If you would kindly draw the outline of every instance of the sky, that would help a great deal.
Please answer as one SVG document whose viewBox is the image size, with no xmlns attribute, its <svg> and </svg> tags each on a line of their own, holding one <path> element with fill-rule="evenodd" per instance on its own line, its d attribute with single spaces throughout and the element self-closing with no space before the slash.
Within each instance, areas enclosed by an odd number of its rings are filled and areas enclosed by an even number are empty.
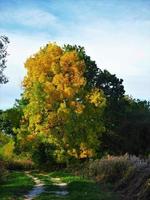
<svg viewBox="0 0 150 200">
<path fill-rule="evenodd" d="M 0 35 L 4 35 L 8 36 L 10 43 L 8 47 L 7 68 L 5 69 L 5 73 L 9 79 L 8 83 L 4 85 L 0 85 L 0 109 L 4 109 L 11 108 L 15 102 L 15 99 L 20 98 L 20 94 L 23 92 L 21 83 L 26 73 L 24 68 L 24 64 L 27 58 L 38 51 L 42 47 L 51 42 L 55 42 L 59 45 L 68 44 L 84 46 L 87 54 L 90 55 L 93 60 L 95 60 L 99 68 L 106 69 L 119 78 L 122 78 L 126 93 L 134 98 L 150 100 L 150 92 L 149 88 L 150 84 L 150 0 L 67 0 L 0 0 Z"/>
</svg>

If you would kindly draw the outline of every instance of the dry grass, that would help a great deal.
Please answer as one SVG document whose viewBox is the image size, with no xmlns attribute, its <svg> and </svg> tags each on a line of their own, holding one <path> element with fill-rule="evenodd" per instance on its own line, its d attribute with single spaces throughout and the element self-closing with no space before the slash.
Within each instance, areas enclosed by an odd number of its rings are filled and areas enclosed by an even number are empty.
<svg viewBox="0 0 150 200">
<path fill-rule="evenodd" d="M 89 175 L 96 178 L 96 180 L 100 181 L 115 182 L 123 178 L 130 168 L 131 168 L 132 164 L 129 160 L 127 156 L 108 156 L 99 160 L 96 160 L 92 162 L 90 162 L 89 167 Z"/>
</svg>

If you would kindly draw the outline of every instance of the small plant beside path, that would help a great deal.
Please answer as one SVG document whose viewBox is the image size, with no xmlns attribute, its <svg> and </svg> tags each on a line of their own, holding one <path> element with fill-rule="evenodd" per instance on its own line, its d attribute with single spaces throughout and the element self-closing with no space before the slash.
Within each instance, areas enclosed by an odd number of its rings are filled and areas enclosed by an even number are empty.
<svg viewBox="0 0 150 200">
<path fill-rule="evenodd" d="M 33 179 L 29 177 L 23 172 L 13 171 L 11 172 L 10 172 L 5 181 L 6 182 L 1 183 L 0 186 L 0 200 L 22 200 L 24 199 L 24 195 L 30 191 L 34 185 Z"/>
</svg>

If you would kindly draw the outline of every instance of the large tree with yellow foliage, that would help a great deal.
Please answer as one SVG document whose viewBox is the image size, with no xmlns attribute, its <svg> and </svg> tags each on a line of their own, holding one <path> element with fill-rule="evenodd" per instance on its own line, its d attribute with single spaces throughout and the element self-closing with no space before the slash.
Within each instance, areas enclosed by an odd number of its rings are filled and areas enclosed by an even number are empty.
<svg viewBox="0 0 150 200">
<path fill-rule="evenodd" d="M 39 52 L 27 59 L 25 66 L 27 70 L 27 74 L 25 77 L 23 82 L 24 92 L 23 96 L 29 102 L 24 111 L 24 116 L 21 122 L 21 126 L 18 132 L 18 140 L 21 146 L 29 146 L 35 149 L 39 143 L 46 143 L 55 145 L 55 149 L 54 153 L 57 160 L 65 159 L 69 156 L 73 156 L 77 158 L 88 157 L 94 156 L 98 143 L 98 134 L 103 131 L 103 126 L 101 117 L 105 103 L 105 98 L 103 92 L 99 89 L 93 86 L 89 88 L 87 78 L 85 77 L 86 67 L 84 59 L 79 54 L 76 50 L 66 50 L 55 44 L 50 43 L 43 48 L 41 48 Z"/>
</svg>

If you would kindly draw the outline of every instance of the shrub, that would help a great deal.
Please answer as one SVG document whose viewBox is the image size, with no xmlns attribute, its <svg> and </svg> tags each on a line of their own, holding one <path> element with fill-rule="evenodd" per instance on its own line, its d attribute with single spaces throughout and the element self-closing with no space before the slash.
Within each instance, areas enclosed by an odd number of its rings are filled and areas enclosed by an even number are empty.
<svg viewBox="0 0 150 200">
<path fill-rule="evenodd" d="M 5 180 L 7 176 L 7 172 L 4 161 L 0 160 L 0 183 L 4 181 Z"/>
<path fill-rule="evenodd" d="M 15 142 L 11 141 L 10 142 L 4 145 L 2 149 L 2 155 L 5 160 L 8 159 L 9 159 L 13 156 L 14 152 L 13 154 L 14 148 L 14 143 Z"/>
<path fill-rule="evenodd" d="M 35 166 L 32 160 L 27 160 L 17 159 L 19 160 L 15 159 L 11 159 L 13 160 L 8 160 L 7 163 L 7 169 L 12 170 L 31 170 L 35 168 Z"/>
<path fill-rule="evenodd" d="M 89 166 L 89 175 L 96 178 L 96 180 L 100 181 L 116 182 L 122 179 L 125 175 L 132 165 L 126 156 L 114 157 L 116 156 L 109 156 L 105 158 L 103 158 L 100 160 L 96 160 L 90 163 Z"/>
</svg>

